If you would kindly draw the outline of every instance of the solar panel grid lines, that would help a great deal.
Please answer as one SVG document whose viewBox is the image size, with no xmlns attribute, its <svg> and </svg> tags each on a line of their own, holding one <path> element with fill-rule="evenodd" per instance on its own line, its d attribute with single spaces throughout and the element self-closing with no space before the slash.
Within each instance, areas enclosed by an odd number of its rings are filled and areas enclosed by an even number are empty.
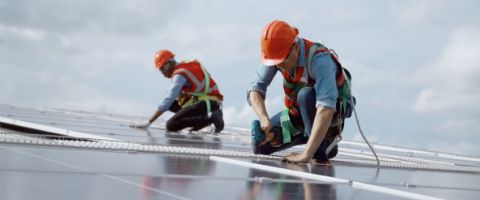
<svg viewBox="0 0 480 200">
<path fill-rule="evenodd" d="M 375 149 L 383 150 L 387 151 L 391 153 L 404 153 L 406 157 L 407 156 L 413 157 L 416 156 L 421 155 L 425 156 L 441 158 L 446 159 L 460 160 L 476 162 L 480 163 L 480 158 L 475 158 L 477 157 L 459 155 L 448 153 L 440 152 L 436 152 L 425 150 L 416 149 L 412 148 L 408 148 L 390 145 L 378 144 L 371 144 L 373 145 Z M 366 144 L 362 144 L 362 143 L 358 141 L 344 140 L 342 140 L 341 144 L 366 147 Z"/>
<path fill-rule="evenodd" d="M 253 168 L 266 171 L 273 172 L 310 179 L 325 182 L 336 184 L 338 183 L 351 185 L 352 187 L 357 188 L 398 196 L 406 198 L 415 199 L 435 200 L 439 200 L 443 198 L 440 198 L 412 193 L 402 191 L 373 185 L 359 182 L 326 176 L 318 175 L 286 169 L 278 168 L 247 162 L 240 161 L 232 159 L 225 158 L 213 156 L 210 156 L 210 159 L 216 161 L 221 162 L 247 167 Z"/>
<path fill-rule="evenodd" d="M 151 173 L 127 173 L 105 172 L 100 171 L 90 172 L 83 172 L 67 170 L 46 170 L 24 169 L 1 169 L 1 171 L 20 171 L 34 173 L 44 173 L 53 174 L 57 173 L 62 174 L 76 173 L 81 174 L 88 174 L 92 175 L 101 174 L 107 174 L 115 176 L 131 177 L 140 176 L 145 176 L 161 178 L 184 179 L 209 179 L 222 180 L 245 181 L 263 183 L 300 183 L 307 182 L 311 184 L 315 184 L 324 185 L 329 183 L 322 182 L 313 180 L 302 180 L 283 178 L 276 178 L 253 176 L 255 177 L 244 177 L 222 176 L 214 176 L 216 177 L 202 175 L 180 174 Z M 417 188 L 433 188 L 448 189 L 457 190 L 476 191 L 480 191 L 480 188 L 456 187 L 437 186 L 413 184 L 404 182 L 402 183 L 380 182 L 376 182 L 377 185 L 386 186 L 398 187 Z M 196 160 L 203 159 L 200 157 L 185 156 L 181 159 Z M 345 183 L 347 185 L 351 183 Z"/>
<path fill-rule="evenodd" d="M 64 141 L 60 140 L 56 141 L 41 139 L 31 139 L 27 137 L 20 139 L 0 139 L 0 143 L 2 141 L 13 143 L 20 143 L 55 146 L 61 146 L 79 148 L 83 148 L 120 151 L 139 152 L 155 152 L 194 155 L 200 155 L 207 156 L 212 155 L 234 157 L 242 157 L 267 159 L 280 160 L 281 156 L 256 155 L 252 153 L 241 152 L 225 150 L 212 149 L 196 148 L 189 147 L 167 146 L 157 145 L 157 148 L 152 147 L 153 145 L 133 143 L 131 142 L 122 142 L 108 141 L 104 142 L 100 141 Z M 448 171 L 457 172 L 480 173 L 480 168 L 464 166 L 453 166 L 449 165 L 445 166 L 434 164 L 436 165 L 426 165 L 411 159 L 413 162 L 401 162 L 400 160 L 383 160 L 381 164 L 382 167 L 404 168 L 429 170 Z M 338 164 L 350 164 L 359 165 L 376 166 L 375 162 L 371 162 L 366 160 L 353 160 L 337 158 L 333 158 L 334 162 L 339 161 Z"/>
<path fill-rule="evenodd" d="M 73 118 L 70 116 L 81 116 L 83 120 L 88 120 L 89 118 L 93 118 L 99 120 L 105 120 L 106 122 L 111 121 L 126 123 L 127 125 L 132 123 L 135 120 L 146 120 L 143 118 L 133 116 L 114 114 L 108 114 L 96 113 L 81 111 L 71 111 L 63 109 L 45 108 L 41 108 L 42 111 L 47 111 L 65 114 L 67 114 L 68 118 Z M 151 125 L 152 128 L 160 129 L 165 131 L 165 120 L 161 119 Z M 247 129 L 240 127 L 227 127 L 227 129 L 237 130 L 245 132 Z M 238 135 L 238 131 L 236 132 L 226 130 L 221 133 L 236 135 Z M 79 118 L 76 117 L 72 120 L 79 119 Z M 31 115 L 28 117 L 36 117 Z M 44 118 L 43 116 L 38 118 Z M 66 121 L 70 121 L 67 118 Z M 42 113 L 45 115 L 45 112 Z M 87 125 L 82 125 L 85 126 Z"/>
<path fill-rule="evenodd" d="M 333 165 L 327 166 L 309 164 L 305 165 L 290 165 L 280 161 L 283 156 L 290 152 L 301 151 L 303 147 L 299 146 L 270 155 L 252 155 L 248 129 L 237 127 L 226 127 L 226 131 L 215 136 L 207 131 L 195 132 L 184 131 L 177 133 L 166 133 L 163 122 L 157 123 L 147 130 L 129 128 L 127 124 L 141 117 L 100 113 L 49 109 L 18 108 L 0 105 L 0 115 L 14 121 L 22 121 L 64 129 L 69 133 L 73 131 L 116 139 L 115 141 L 106 139 L 83 139 L 67 136 L 22 132 L 1 127 L 0 142 L 0 175 L 4 181 L 0 182 L 0 199 L 13 199 L 4 195 L 15 195 L 19 199 L 30 199 L 25 191 L 40 194 L 39 199 L 59 199 L 54 196 L 60 194 L 64 195 L 71 194 L 73 199 L 92 199 L 92 195 L 106 199 L 178 199 L 154 190 L 159 190 L 187 199 L 271 199 L 305 199 L 310 196 L 316 199 L 401 199 L 402 197 L 366 189 L 359 189 L 364 185 L 352 184 L 357 182 L 389 189 L 399 190 L 404 192 L 445 199 L 477 199 L 480 194 L 480 162 L 476 162 L 475 157 L 449 154 L 381 144 L 373 144 L 381 161 L 381 167 L 377 167 L 372 155 L 361 142 L 344 140 L 339 145 L 339 153 L 332 161 Z M 274 172 L 263 172 L 247 167 L 240 167 L 209 160 L 210 155 L 252 163 L 276 167 L 348 180 L 348 183 L 327 183 L 284 175 Z M 68 164 L 91 170 L 90 172 L 67 167 Z M 48 185 L 56 187 L 57 194 L 49 193 Z M 19 153 L 19 151 L 47 158 L 43 159 Z M 75 185 L 63 184 L 65 180 L 72 180 Z M 42 188 L 42 193 L 35 192 L 38 188 Z M 13 179 L 13 175 L 23 177 Z M 22 188 L 22 193 L 15 188 Z M 60 163 L 52 162 L 47 160 L 54 160 Z M 98 189 L 89 190 L 93 186 Z M 97 185 L 98 180 L 103 184 Z"/>
<path fill-rule="evenodd" d="M 66 129 L 49 126 L 41 124 L 28 122 L 20 120 L 11 119 L 3 117 L 0 117 L 0 123 L 8 124 L 10 125 L 23 127 L 33 129 L 50 133 L 69 136 L 74 137 L 90 139 L 103 139 L 116 140 L 112 138 L 103 137 L 86 133 L 83 133 Z"/>
<path fill-rule="evenodd" d="M 377 155 L 381 158 L 385 158 L 387 162 L 388 161 L 402 161 L 410 163 L 426 164 L 431 165 L 448 165 L 452 166 L 456 164 L 455 163 L 449 162 L 443 162 L 437 161 L 418 158 L 413 157 L 409 156 L 405 156 L 393 155 L 381 153 L 377 153 Z M 342 148 L 340 153 L 344 154 L 348 152 L 350 156 L 362 155 L 366 155 L 367 156 L 363 158 L 371 159 L 374 159 L 372 153 L 370 152 L 355 150 L 354 149 Z"/>
<path fill-rule="evenodd" d="M 344 149 L 341 151 L 346 150 L 348 149 Z M 411 158 L 410 160 L 412 160 Z"/>
<path fill-rule="evenodd" d="M 263 155 L 255 155 L 251 153 L 242 152 L 226 150 L 209 149 L 201 148 L 186 147 L 176 146 L 168 146 L 148 144 L 142 144 L 130 142 L 106 141 L 96 140 L 98 141 L 89 141 L 67 140 L 52 140 L 39 138 L 23 137 L 11 137 L 8 136 L 4 137 L 0 137 L 0 142 L 3 142 L 19 144 L 35 144 L 55 146 L 75 147 L 79 148 L 100 149 L 105 149 L 125 151 L 132 151 L 149 152 L 147 151 L 168 152 L 186 154 L 192 154 L 209 155 L 214 154 L 234 156 L 247 157 L 253 157 L 270 158 L 279 159 L 279 157 Z"/>
<path fill-rule="evenodd" d="M 83 167 L 76 165 L 49 158 L 34 154 L 22 151 L 0 146 L 0 148 L 6 149 L 6 150 L 36 158 L 50 162 L 62 165 L 66 167 L 71 168 L 77 169 L 81 171 L 90 172 L 94 172 L 94 170 Z M 102 172 L 101 176 L 106 177 L 110 179 L 118 181 L 134 186 L 152 191 L 164 195 L 177 199 L 185 200 L 189 199 L 187 198 L 154 188 L 147 187 L 131 181 L 107 174 L 103 173 Z"/>
</svg>

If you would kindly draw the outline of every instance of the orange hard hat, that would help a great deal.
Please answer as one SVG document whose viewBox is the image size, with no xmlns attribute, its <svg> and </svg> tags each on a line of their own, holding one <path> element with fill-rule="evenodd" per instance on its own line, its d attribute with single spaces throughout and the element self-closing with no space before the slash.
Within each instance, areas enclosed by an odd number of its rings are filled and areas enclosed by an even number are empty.
<svg viewBox="0 0 480 200">
<path fill-rule="evenodd" d="M 170 59 L 174 57 L 174 54 L 167 50 L 160 50 L 155 54 L 154 63 L 156 68 L 159 69 Z"/>
<path fill-rule="evenodd" d="M 289 25 L 285 21 L 275 20 L 267 25 L 264 29 L 261 36 L 261 60 L 263 64 L 267 66 L 271 66 L 276 65 L 282 62 L 288 56 L 290 49 L 291 45 L 293 44 L 295 39 L 298 34 L 298 29 Z"/>
</svg>

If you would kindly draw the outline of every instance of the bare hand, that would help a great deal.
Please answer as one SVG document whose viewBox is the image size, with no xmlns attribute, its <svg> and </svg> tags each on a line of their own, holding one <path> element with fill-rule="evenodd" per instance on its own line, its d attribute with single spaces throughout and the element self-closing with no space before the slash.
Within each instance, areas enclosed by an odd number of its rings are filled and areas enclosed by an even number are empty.
<svg viewBox="0 0 480 200">
<path fill-rule="evenodd" d="M 149 127 L 150 125 L 151 124 L 147 121 L 143 121 L 145 122 L 134 122 L 134 123 L 130 125 L 130 127 L 135 128 L 140 128 L 145 129 Z"/>
<path fill-rule="evenodd" d="M 298 163 L 307 163 L 309 162 L 311 158 L 308 156 L 304 155 L 304 153 L 298 153 L 294 152 L 285 156 L 282 160 L 287 162 Z"/>
<path fill-rule="evenodd" d="M 269 119 L 268 118 L 264 120 L 261 120 L 260 122 L 261 128 L 265 135 L 265 139 L 263 140 L 261 144 L 263 145 L 264 144 L 271 141 L 274 137 L 274 133 L 271 132 L 272 125 Z"/>
<path fill-rule="evenodd" d="M 270 132 L 272 128 L 272 125 L 269 119 L 265 119 L 260 121 L 261 128 L 264 132 L 265 134 L 269 134 L 272 132 Z"/>
</svg>

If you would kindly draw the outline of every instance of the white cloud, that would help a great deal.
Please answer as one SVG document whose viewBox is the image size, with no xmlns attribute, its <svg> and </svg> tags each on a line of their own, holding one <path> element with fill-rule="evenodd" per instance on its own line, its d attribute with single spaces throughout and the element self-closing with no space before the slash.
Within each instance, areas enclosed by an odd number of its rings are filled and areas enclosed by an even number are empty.
<svg viewBox="0 0 480 200">
<path fill-rule="evenodd" d="M 420 1 L 410 0 L 405 0 L 403 1 L 393 1 L 390 5 L 390 9 L 393 13 L 394 16 L 397 21 L 402 27 L 409 28 L 423 24 L 427 23 L 434 15 L 436 10 L 443 5 L 443 1 L 439 0 L 424 0 Z"/>
<path fill-rule="evenodd" d="M 474 114 L 480 112 L 480 108 L 476 106 L 480 100 L 480 93 L 475 93 L 476 88 L 469 91 L 453 91 L 446 88 L 426 88 L 421 91 L 417 97 L 415 104 L 413 106 L 413 110 L 419 112 L 439 112 L 457 114 Z"/>
<path fill-rule="evenodd" d="M 11 37 L 17 37 L 34 42 L 35 41 L 40 41 L 45 39 L 46 35 L 44 31 L 31 28 L 20 27 L 4 25 L 0 23 L 0 39 L 7 39 Z"/>
<path fill-rule="evenodd" d="M 234 106 L 223 107 L 223 110 L 225 123 L 229 125 L 243 127 L 247 127 L 250 125 L 251 121 L 258 118 L 253 110 L 249 105 L 245 103 L 240 109 Z M 270 117 L 283 110 L 284 108 L 283 97 L 279 97 L 267 98 L 265 104 L 267 111 Z"/>
<path fill-rule="evenodd" d="M 33 71 L 3 64 L 0 64 L 0 83 L 2 86 L 2 94 L 0 97 L 0 102 L 10 102 L 16 105 L 27 106 L 50 107 L 82 110 L 115 113 L 127 113 L 141 115 L 148 113 L 156 107 L 140 101 L 126 100 L 120 99 L 110 96 L 105 92 L 81 82 L 76 81 L 72 78 L 67 76 L 57 76 L 59 75 L 48 71 Z"/>
<path fill-rule="evenodd" d="M 244 106 L 239 109 L 235 106 L 228 106 L 223 108 L 223 114 L 225 123 L 231 126 L 248 127 L 248 126 L 254 118 L 255 120 L 255 114 L 252 109 L 249 105 L 245 104 Z"/>
<path fill-rule="evenodd" d="M 417 83 L 423 88 L 417 97 L 413 110 L 421 112 L 437 111 L 461 113 L 463 112 L 470 113 L 480 113 L 480 107 L 476 105 L 480 100 L 480 80 L 477 78 L 480 77 L 480 47 L 480 28 L 460 28 L 454 32 L 444 48 L 435 62 L 430 66 L 420 69 L 414 73 Z"/>
<path fill-rule="evenodd" d="M 436 128 L 438 132 L 445 132 L 450 135 L 453 135 L 458 140 L 462 140 L 468 138 L 469 135 L 478 138 L 478 130 L 480 130 L 480 125 L 478 122 L 479 119 L 470 117 L 470 118 L 462 116 L 456 116 L 454 117 L 445 119 L 442 123 L 437 124 Z M 470 138 L 473 139 L 475 138 Z"/>
<path fill-rule="evenodd" d="M 209 63 L 209 69 L 220 68 L 226 68 L 225 63 L 231 63 L 230 65 L 244 61 L 253 59 L 258 60 L 258 55 L 257 34 L 252 35 L 251 32 L 258 32 L 255 26 L 242 24 L 232 24 L 228 22 L 220 21 L 215 24 L 206 25 L 200 22 L 186 18 L 173 19 L 171 23 L 162 30 L 160 41 L 169 41 L 158 47 L 170 49 L 175 52 L 178 60 L 186 60 L 196 58 L 205 63 Z"/>
<path fill-rule="evenodd" d="M 432 130 L 438 132 L 436 133 L 453 135 L 456 137 L 474 136 L 478 134 L 480 117 L 480 108 L 477 103 L 480 102 L 480 80 L 477 78 L 480 77 L 480 43 L 480 28 L 468 27 L 465 27 L 454 30 L 445 46 L 441 51 L 437 59 L 431 64 L 416 71 L 413 79 L 417 86 L 421 88 L 411 109 L 420 114 L 427 114 L 437 116 L 439 119 Z"/>
</svg>

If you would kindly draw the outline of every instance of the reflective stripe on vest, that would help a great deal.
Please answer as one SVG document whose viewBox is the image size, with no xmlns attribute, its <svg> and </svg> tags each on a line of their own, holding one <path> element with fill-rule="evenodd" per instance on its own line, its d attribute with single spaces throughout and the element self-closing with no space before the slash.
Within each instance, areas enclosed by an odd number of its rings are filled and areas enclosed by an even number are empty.
<svg viewBox="0 0 480 200">
<path fill-rule="evenodd" d="M 172 74 L 179 74 L 185 77 L 190 86 L 190 87 L 183 86 L 182 90 L 182 94 L 186 94 L 187 97 L 183 97 L 183 101 L 180 103 L 182 107 L 187 107 L 191 105 L 200 101 L 205 100 L 207 104 L 207 113 L 210 113 L 210 100 L 214 100 L 220 103 L 223 99 L 223 97 L 219 91 L 217 86 L 215 82 L 210 76 L 199 62 L 195 61 L 189 62 L 183 62 L 176 66 L 176 68 Z M 182 98 L 182 97 L 179 97 L 179 101 Z"/>
<path fill-rule="evenodd" d="M 188 70 L 184 69 L 181 68 L 181 69 L 176 70 L 175 73 L 179 73 L 180 74 L 185 75 L 186 79 L 191 81 L 195 87 L 193 88 L 195 88 L 194 92 L 198 92 L 205 87 L 205 83 L 203 81 L 201 82 L 198 80 L 196 76 L 192 74 L 193 73 Z"/>
<path fill-rule="evenodd" d="M 297 100 L 297 95 L 300 89 L 306 86 L 310 86 L 314 84 L 314 80 L 310 78 L 308 70 L 305 66 L 296 66 L 293 71 L 293 78 L 290 78 L 290 76 L 285 70 L 280 70 L 284 78 L 283 85 L 284 90 L 285 94 L 284 102 L 289 111 L 292 116 L 297 116 L 299 113 L 298 107 L 299 107 Z M 304 52 L 305 61 L 307 59 L 307 54 L 311 43 L 305 43 Z"/>
<path fill-rule="evenodd" d="M 280 70 L 284 78 L 284 84 L 283 84 L 285 95 L 285 105 L 289 110 L 290 114 L 293 116 L 299 115 L 299 112 L 297 99 L 297 95 L 300 90 L 301 89 L 306 86 L 313 86 L 314 82 L 311 75 L 309 71 L 311 67 L 312 57 L 317 54 L 324 52 L 329 54 L 334 61 L 336 65 L 337 69 L 336 80 L 337 87 L 339 90 L 339 98 L 344 88 L 339 88 L 344 85 L 345 78 L 344 74 L 343 69 L 336 56 L 329 50 L 320 43 L 313 43 L 307 40 L 303 39 L 305 43 L 304 52 L 305 59 L 306 61 L 305 66 L 299 66 L 295 67 L 294 71 L 294 75 L 293 80 L 286 71 Z"/>
</svg>

